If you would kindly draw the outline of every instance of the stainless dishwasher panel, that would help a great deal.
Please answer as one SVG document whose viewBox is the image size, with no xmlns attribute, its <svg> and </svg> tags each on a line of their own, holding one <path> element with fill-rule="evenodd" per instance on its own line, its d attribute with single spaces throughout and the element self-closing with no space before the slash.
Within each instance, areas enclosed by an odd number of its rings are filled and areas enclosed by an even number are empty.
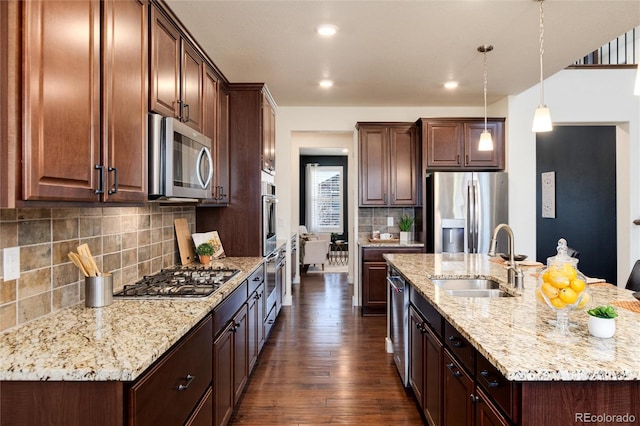
<svg viewBox="0 0 640 426">
<path fill-rule="evenodd" d="M 408 349 L 408 323 L 409 293 L 408 288 L 405 288 L 405 280 L 395 272 L 391 267 L 387 279 L 390 308 L 389 311 L 390 337 L 392 342 L 393 352 L 393 358 L 404 386 L 408 387 L 409 376 L 408 373 L 409 368 Z"/>
</svg>

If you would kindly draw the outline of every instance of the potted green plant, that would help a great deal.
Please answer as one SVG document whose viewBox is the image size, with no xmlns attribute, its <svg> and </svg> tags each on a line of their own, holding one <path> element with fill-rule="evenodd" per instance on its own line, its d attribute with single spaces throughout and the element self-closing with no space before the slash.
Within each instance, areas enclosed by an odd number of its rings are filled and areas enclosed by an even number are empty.
<svg viewBox="0 0 640 426">
<path fill-rule="evenodd" d="M 412 239 L 410 230 L 413 224 L 414 219 L 406 214 L 405 214 L 398 220 L 398 225 L 401 231 L 400 234 L 400 243 L 408 243 Z"/>
<path fill-rule="evenodd" d="M 213 245 L 207 242 L 205 242 L 196 247 L 196 253 L 198 254 L 201 264 L 206 265 L 210 264 L 211 259 L 212 254 L 213 256 L 214 250 Z"/>
<path fill-rule="evenodd" d="M 618 315 L 614 307 L 610 305 L 606 306 L 598 306 L 592 309 L 586 310 L 589 315 L 588 324 L 588 328 L 591 335 L 602 338 L 611 338 L 615 333 L 615 319 Z"/>
</svg>

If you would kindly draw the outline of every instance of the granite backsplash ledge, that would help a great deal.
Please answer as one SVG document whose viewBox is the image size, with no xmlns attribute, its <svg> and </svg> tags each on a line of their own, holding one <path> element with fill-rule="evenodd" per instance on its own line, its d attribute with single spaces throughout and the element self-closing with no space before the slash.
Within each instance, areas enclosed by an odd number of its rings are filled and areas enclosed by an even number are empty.
<svg viewBox="0 0 640 426">
<path fill-rule="evenodd" d="M 142 276 L 157 273 L 163 268 L 179 263 L 179 255 L 174 228 L 174 219 L 186 218 L 192 233 L 195 229 L 195 206 L 163 206 L 151 203 L 143 207 L 45 208 L 0 209 L 0 332 L 80 302 L 84 300 L 84 277 L 67 257 L 68 251 L 76 251 L 77 246 L 84 243 L 88 244 L 101 271 L 110 271 L 114 276 L 114 289 L 119 289 L 138 280 Z M 20 279 L 4 281 L 3 249 L 17 246 L 20 250 Z"/>
</svg>

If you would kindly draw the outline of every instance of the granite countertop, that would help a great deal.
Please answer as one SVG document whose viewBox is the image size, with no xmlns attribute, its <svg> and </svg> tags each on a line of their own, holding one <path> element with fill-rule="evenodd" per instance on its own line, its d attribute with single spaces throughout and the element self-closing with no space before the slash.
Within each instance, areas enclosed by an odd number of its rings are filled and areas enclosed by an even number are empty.
<svg viewBox="0 0 640 426">
<path fill-rule="evenodd" d="M 243 282 L 263 261 L 262 257 L 216 259 L 211 266 L 238 268 L 241 272 L 231 279 L 216 293 L 206 298 L 174 299 L 115 299 L 111 305 L 101 308 L 85 308 L 84 302 L 46 316 L 0 334 L 0 380 L 99 381 L 130 381 L 135 379 Z"/>
<path fill-rule="evenodd" d="M 424 243 L 417 241 L 403 242 L 395 241 L 391 241 L 387 242 L 385 241 L 377 242 L 372 242 L 367 238 L 360 238 L 358 241 L 358 245 L 361 247 L 424 247 Z"/>
<path fill-rule="evenodd" d="M 497 263 L 484 254 L 386 254 L 385 258 L 484 356 L 510 381 L 529 381 L 640 380 L 640 347 L 638 343 L 638 333 L 640 329 L 640 314 L 620 307 L 616 307 L 619 316 L 616 320 L 616 334 L 611 339 L 592 338 L 587 329 L 588 314 L 583 310 L 571 312 L 569 316 L 570 330 L 575 338 L 573 342 L 551 340 L 547 334 L 555 328 L 548 322 L 556 317 L 556 313 L 536 300 L 535 293 L 537 282 L 535 277 L 542 267 L 523 267 L 525 278 L 523 291 L 507 290 L 518 297 L 482 298 L 453 297 L 432 284 L 431 279 L 475 276 L 494 279 L 506 287 L 507 270 L 503 263 Z M 608 304 L 612 302 L 635 301 L 631 291 L 604 284 L 594 284 L 588 286 L 591 297 L 588 307 Z"/>
</svg>

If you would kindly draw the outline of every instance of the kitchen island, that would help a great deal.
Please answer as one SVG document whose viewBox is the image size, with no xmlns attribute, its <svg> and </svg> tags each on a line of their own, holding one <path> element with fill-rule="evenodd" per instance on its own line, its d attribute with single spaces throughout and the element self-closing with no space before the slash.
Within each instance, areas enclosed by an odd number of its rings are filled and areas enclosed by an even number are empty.
<svg viewBox="0 0 640 426">
<path fill-rule="evenodd" d="M 153 373 L 177 367 L 181 373 L 169 378 L 180 392 L 178 396 L 189 394 L 185 388 L 199 385 L 211 389 L 212 346 L 218 328 L 227 326 L 228 319 L 217 310 L 230 306 L 233 316 L 239 306 L 253 299 L 249 282 L 262 283 L 264 258 L 260 257 L 219 259 L 213 262 L 211 267 L 236 268 L 241 271 L 209 297 L 182 299 L 115 299 L 111 305 L 101 308 L 87 308 L 82 303 L 17 327 L 0 334 L 0 424 L 109 424 L 118 425 L 126 423 L 145 424 L 139 420 L 135 423 L 133 406 L 141 403 L 145 392 L 138 392 L 148 382 L 150 391 L 159 384 L 149 380 Z M 191 361 L 203 368 L 203 375 L 188 371 Z M 197 394 L 194 399 L 210 402 L 211 396 Z M 62 408 L 56 413 L 51 412 L 57 404 Z M 211 416 L 210 406 L 201 410 Z M 187 406 L 186 413 L 190 413 L 194 406 Z M 178 411 L 175 404 L 171 410 Z"/>
<path fill-rule="evenodd" d="M 480 364 L 488 361 L 495 369 L 495 377 L 501 376 L 508 383 L 503 386 L 510 389 L 506 411 L 512 422 L 525 425 L 540 424 L 572 424 L 591 415 L 632 416 L 636 421 L 640 421 L 640 348 L 637 337 L 640 326 L 640 314 L 618 307 L 617 332 L 612 339 L 602 339 L 590 336 L 587 327 L 587 313 L 583 310 L 570 313 L 570 330 L 575 336 L 575 342 L 560 341 L 548 338 L 553 328 L 549 321 L 555 319 L 555 312 L 537 301 L 535 294 L 537 273 L 543 268 L 523 267 L 525 275 L 524 290 L 515 290 L 506 284 L 507 270 L 504 263 L 496 261 L 483 254 L 385 254 L 385 259 L 407 282 L 411 287 L 443 320 L 443 344 L 447 347 L 447 340 L 468 342 L 475 358 L 467 369 L 472 378 L 477 371 L 480 378 Z M 431 282 L 437 278 L 463 278 L 468 277 L 490 278 L 500 282 L 502 288 L 514 297 L 476 298 L 451 296 Z M 592 306 L 621 302 L 634 302 L 631 292 L 611 285 L 599 284 L 589 286 Z M 487 393 L 498 386 L 498 379 L 486 381 L 482 378 L 473 383 L 481 390 L 466 396 L 476 401 L 479 393 Z M 457 338 L 447 335 L 450 329 Z M 446 356 L 450 351 L 443 349 Z M 454 349 L 452 359 L 456 359 Z"/>
</svg>

